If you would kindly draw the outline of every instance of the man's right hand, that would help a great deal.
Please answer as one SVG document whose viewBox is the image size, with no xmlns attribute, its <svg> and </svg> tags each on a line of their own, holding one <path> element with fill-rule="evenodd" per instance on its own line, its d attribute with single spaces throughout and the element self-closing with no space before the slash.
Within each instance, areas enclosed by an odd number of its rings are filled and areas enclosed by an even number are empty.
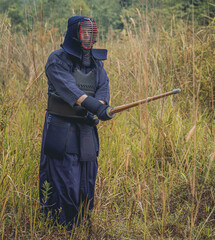
<svg viewBox="0 0 215 240">
<path fill-rule="evenodd" d="M 108 112 L 112 107 L 106 104 L 102 104 L 101 102 L 94 98 L 90 96 L 86 97 L 88 98 L 83 99 L 85 100 L 81 103 L 81 106 L 85 107 L 87 110 L 96 115 L 97 115 L 100 120 L 104 121 L 112 119 L 116 115 L 110 115 Z"/>
</svg>

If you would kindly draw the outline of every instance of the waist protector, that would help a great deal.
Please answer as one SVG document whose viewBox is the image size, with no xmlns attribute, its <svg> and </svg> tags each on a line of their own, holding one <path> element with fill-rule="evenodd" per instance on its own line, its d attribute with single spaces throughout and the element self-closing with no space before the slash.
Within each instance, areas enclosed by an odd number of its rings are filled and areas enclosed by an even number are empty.
<svg viewBox="0 0 215 240">
<path fill-rule="evenodd" d="M 47 111 L 52 114 L 58 115 L 59 116 L 75 118 L 82 118 L 87 115 L 87 110 L 84 108 L 80 106 L 75 106 L 73 107 L 62 99 L 57 93 L 53 93 L 48 96 L 48 106 Z M 96 92 L 96 74 L 95 70 L 93 70 L 87 74 L 82 73 L 79 69 L 75 69 L 75 70 L 72 74 L 76 82 L 77 87 L 87 94 L 89 96 L 90 96 L 94 97 Z"/>
</svg>

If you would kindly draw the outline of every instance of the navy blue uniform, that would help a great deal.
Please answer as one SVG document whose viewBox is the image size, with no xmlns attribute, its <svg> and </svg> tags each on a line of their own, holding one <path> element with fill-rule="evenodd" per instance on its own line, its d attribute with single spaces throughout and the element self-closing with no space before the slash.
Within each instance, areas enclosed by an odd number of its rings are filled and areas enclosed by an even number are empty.
<svg viewBox="0 0 215 240">
<path fill-rule="evenodd" d="M 69 224 L 68 229 L 71 229 L 73 224 L 80 222 L 77 221 L 80 208 L 82 204 L 88 206 L 89 210 L 93 208 L 94 192 L 98 164 L 95 156 L 98 156 L 99 148 L 98 136 L 96 126 L 90 126 L 87 122 L 46 113 L 43 135 L 41 155 L 40 170 L 39 176 L 40 180 L 40 201 L 43 206 L 46 214 L 50 211 L 54 220 L 58 219 L 59 223 Z M 109 84 L 109 80 L 105 70 L 104 70 L 102 61 L 97 58 L 95 52 L 93 59 L 93 64 L 89 67 L 83 66 L 80 60 L 77 56 L 69 54 L 63 48 L 55 51 L 49 56 L 45 69 L 48 81 L 48 94 L 56 93 L 66 102 L 73 107 L 78 99 L 84 92 L 76 86 L 76 82 L 72 75 L 73 69 L 78 69 L 87 74 L 93 69 L 96 73 L 96 89 L 95 98 L 108 103 L 110 98 Z M 80 160 L 81 153 L 84 159 Z M 49 190 L 46 194 L 47 188 Z"/>
</svg>

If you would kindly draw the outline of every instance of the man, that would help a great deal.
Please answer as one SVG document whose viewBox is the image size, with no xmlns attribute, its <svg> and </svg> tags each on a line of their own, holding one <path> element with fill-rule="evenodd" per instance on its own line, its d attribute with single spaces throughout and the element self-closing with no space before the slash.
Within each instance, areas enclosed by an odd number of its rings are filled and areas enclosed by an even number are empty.
<svg viewBox="0 0 215 240">
<path fill-rule="evenodd" d="M 109 80 L 103 66 L 102 60 L 106 60 L 107 54 L 107 50 L 103 49 L 92 49 L 96 40 L 97 30 L 96 24 L 91 18 L 80 16 L 76 16 L 69 19 L 67 32 L 61 48 L 51 53 L 46 64 L 45 69 L 48 81 L 48 106 L 44 125 L 39 176 L 40 178 L 40 200 L 46 214 L 51 213 L 53 219 L 61 224 L 67 224 L 69 231 L 74 224 L 79 224 L 84 210 L 93 208 L 94 192 L 97 170 L 98 166 L 97 162 L 97 158 L 99 150 L 99 144 L 96 126 L 98 119 L 105 121 L 114 117 L 107 114 L 111 108 L 108 104 L 110 99 L 109 84 Z M 98 116 L 95 120 L 94 115 Z"/>
</svg>

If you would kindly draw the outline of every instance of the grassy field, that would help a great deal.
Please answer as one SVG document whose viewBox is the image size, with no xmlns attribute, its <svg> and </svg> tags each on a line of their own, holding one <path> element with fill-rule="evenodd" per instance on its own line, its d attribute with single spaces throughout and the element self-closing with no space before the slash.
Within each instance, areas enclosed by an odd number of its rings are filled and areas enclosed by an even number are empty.
<svg viewBox="0 0 215 240">
<path fill-rule="evenodd" d="M 58 29 L 42 25 L 25 35 L 13 33 L 5 15 L 0 20 L 0 135 L 0 239 L 148 239 L 215 239 L 215 167 L 214 163 L 215 153 L 214 113 L 215 75 L 215 26 L 213 22 L 207 27 L 197 28 L 194 23 L 190 26 L 173 18 L 169 28 L 165 28 L 161 21 L 152 14 L 146 16 L 137 11 L 138 19 L 132 19 L 123 32 L 116 34 L 110 28 L 107 43 L 98 42 L 96 47 L 106 47 L 108 51 L 108 59 L 104 65 L 110 79 L 111 95 L 111 106 L 115 106 L 162 93 L 177 88 L 182 88 L 180 94 L 149 103 L 119 114 L 113 120 L 99 124 L 100 146 L 99 167 L 95 195 L 95 207 L 91 215 L 91 232 L 85 224 L 75 230 L 70 236 L 62 226 L 53 226 L 49 220 L 44 219 L 38 199 L 38 177 L 43 123 L 47 101 L 47 86 L 44 68 L 48 55 L 59 46 L 63 39 L 58 36 Z"/>
</svg>

